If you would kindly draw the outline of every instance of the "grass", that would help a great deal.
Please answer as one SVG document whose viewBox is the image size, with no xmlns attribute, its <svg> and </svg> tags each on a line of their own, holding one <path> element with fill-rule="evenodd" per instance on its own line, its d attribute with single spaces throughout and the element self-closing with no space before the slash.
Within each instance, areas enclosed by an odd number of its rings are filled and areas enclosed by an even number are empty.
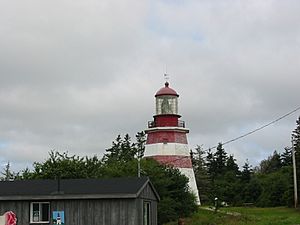
<svg viewBox="0 0 300 225">
<path fill-rule="evenodd" d="M 202 208 L 190 218 L 185 218 L 185 225 L 300 225 L 300 210 L 291 209 L 282 207 L 274 208 L 256 208 L 236 207 L 234 208 L 222 208 L 218 213 Z M 177 225 L 177 222 L 165 224 L 168 225 Z M 230 215 L 226 213 L 232 214 Z"/>
</svg>

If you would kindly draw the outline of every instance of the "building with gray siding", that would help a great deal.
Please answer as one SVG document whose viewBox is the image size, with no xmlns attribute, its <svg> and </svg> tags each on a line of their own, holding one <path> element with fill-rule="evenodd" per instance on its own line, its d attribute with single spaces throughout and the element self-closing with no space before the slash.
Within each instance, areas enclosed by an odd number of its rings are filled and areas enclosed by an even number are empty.
<svg viewBox="0 0 300 225">
<path fill-rule="evenodd" d="M 0 182 L 0 216 L 9 211 L 15 212 L 17 219 L 17 225 L 27 225 L 31 224 L 38 225 L 52 224 L 73 225 L 157 225 L 157 204 L 159 200 L 159 196 L 148 178 L 113 178 L 111 179 L 78 179 L 56 180 L 36 180 L 4 181 Z"/>
</svg>

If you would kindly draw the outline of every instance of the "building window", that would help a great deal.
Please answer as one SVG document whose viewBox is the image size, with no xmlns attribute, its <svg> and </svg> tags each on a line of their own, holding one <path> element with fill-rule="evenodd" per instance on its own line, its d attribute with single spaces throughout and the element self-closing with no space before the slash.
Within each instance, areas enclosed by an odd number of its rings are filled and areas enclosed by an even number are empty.
<svg viewBox="0 0 300 225">
<path fill-rule="evenodd" d="M 32 202 L 30 205 L 30 222 L 33 223 L 49 223 L 50 221 L 50 203 L 48 202 Z"/>
<path fill-rule="evenodd" d="M 144 202 L 143 213 L 143 225 L 151 225 L 151 202 L 146 201 Z"/>
</svg>

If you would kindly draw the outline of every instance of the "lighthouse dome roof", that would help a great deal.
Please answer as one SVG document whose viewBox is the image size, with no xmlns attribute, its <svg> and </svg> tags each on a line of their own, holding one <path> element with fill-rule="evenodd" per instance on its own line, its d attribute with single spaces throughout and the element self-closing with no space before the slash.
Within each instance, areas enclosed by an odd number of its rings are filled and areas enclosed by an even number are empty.
<svg viewBox="0 0 300 225">
<path fill-rule="evenodd" d="M 165 95 L 171 95 L 179 97 L 177 96 L 179 96 L 175 90 L 169 87 L 169 83 L 167 82 L 166 81 L 165 85 L 166 86 L 157 91 L 157 94 L 156 92 L 155 97 Z"/>
</svg>

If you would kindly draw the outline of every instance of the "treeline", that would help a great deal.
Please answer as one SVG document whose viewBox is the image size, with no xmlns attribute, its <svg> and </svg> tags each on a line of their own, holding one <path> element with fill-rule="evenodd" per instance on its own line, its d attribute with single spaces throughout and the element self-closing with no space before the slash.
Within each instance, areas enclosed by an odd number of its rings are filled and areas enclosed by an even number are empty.
<svg viewBox="0 0 300 225">
<path fill-rule="evenodd" d="M 261 161 L 259 165 L 254 168 L 246 161 L 240 170 L 233 155 L 228 154 L 220 142 L 215 152 L 209 150 L 205 152 L 199 145 L 194 152 L 191 152 L 198 187 L 202 203 L 207 204 L 213 204 L 216 197 L 219 199 L 220 203 L 236 206 L 245 205 L 253 205 L 261 207 L 288 206 L 292 206 L 294 202 L 293 168 L 292 165 L 292 148 L 287 148 L 281 153 L 275 151 L 266 159 Z M 294 144 L 298 181 L 300 178 L 300 116 L 296 123 L 296 129 L 291 133 L 294 140 Z"/>
<path fill-rule="evenodd" d="M 141 176 L 145 176 L 149 177 L 159 193 L 161 200 L 158 205 L 158 219 L 160 224 L 175 220 L 181 217 L 188 216 L 197 209 L 195 198 L 189 191 L 188 184 L 188 178 L 181 174 L 178 169 L 165 166 L 159 164 L 155 161 L 150 159 L 141 159 L 144 153 L 146 137 L 144 132 L 139 132 L 136 136 L 136 141 L 132 142 L 128 134 L 123 137 L 119 135 L 102 157 L 95 156 L 91 157 L 81 157 L 74 155 L 70 155 L 66 152 L 51 151 L 48 158 L 43 162 L 34 162 L 32 171 L 27 168 L 17 173 L 11 172 L 9 162 L 2 172 L 1 180 L 30 179 L 45 179 L 94 178 L 125 177 L 138 176 L 137 164 L 140 159 L 141 165 Z M 221 142 L 215 151 L 209 150 L 205 152 L 199 145 L 195 150 L 191 152 L 192 161 L 202 204 L 213 204 L 216 197 L 222 202 L 233 206 L 237 206 L 245 204 L 251 204 L 262 207 L 285 206 L 293 206 L 293 182 L 292 153 L 291 148 L 287 148 L 281 153 L 275 152 L 253 169 L 247 160 L 240 170 L 233 155 L 228 155 Z M 298 181 L 300 178 L 300 117 L 298 118 L 296 128 L 292 133 L 294 140 L 294 147 L 296 155 L 297 173 Z"/>
<path fill-rule="evenodd" d="M 150 178 L 160 196 L 161 200 L 158 205 L 158 223 L 163 224 L 167 222 L 176 220 L 180 217 L 185 217 L 191 215 L 197 208 L 196 201 L 194 195 L 189 192 L 188 185 L 188 178 L 181 174 L 179 170 L 158 164 L 156 161 L 150 159 L 140 159 L 144 154 L 145 132 L 141 132 L 136 135 L 136 141 L 132 142 L 128 134 L 123 137 L 118 135 L 115 141 L 112 142 L 112 146 L 107 150 L 103 157 L 100 158 L 96 156 L 90 157 L 81 157 L 74 155 L 70 155 L 66 152 L 61 153 L 57 151 L 51 151 L 48 158 L 43 162 L 34 162 L 32 170 L 25 169 L 17 173 L 11 172 L 9 162 L 2 172 L 2 180 L 29 179 L 50 179 L 89 178 L 131 177 L 138 175 L 137 165 L 139 158 L 141 164 L 141 176 L 146 176 Z"/>
</svg>

